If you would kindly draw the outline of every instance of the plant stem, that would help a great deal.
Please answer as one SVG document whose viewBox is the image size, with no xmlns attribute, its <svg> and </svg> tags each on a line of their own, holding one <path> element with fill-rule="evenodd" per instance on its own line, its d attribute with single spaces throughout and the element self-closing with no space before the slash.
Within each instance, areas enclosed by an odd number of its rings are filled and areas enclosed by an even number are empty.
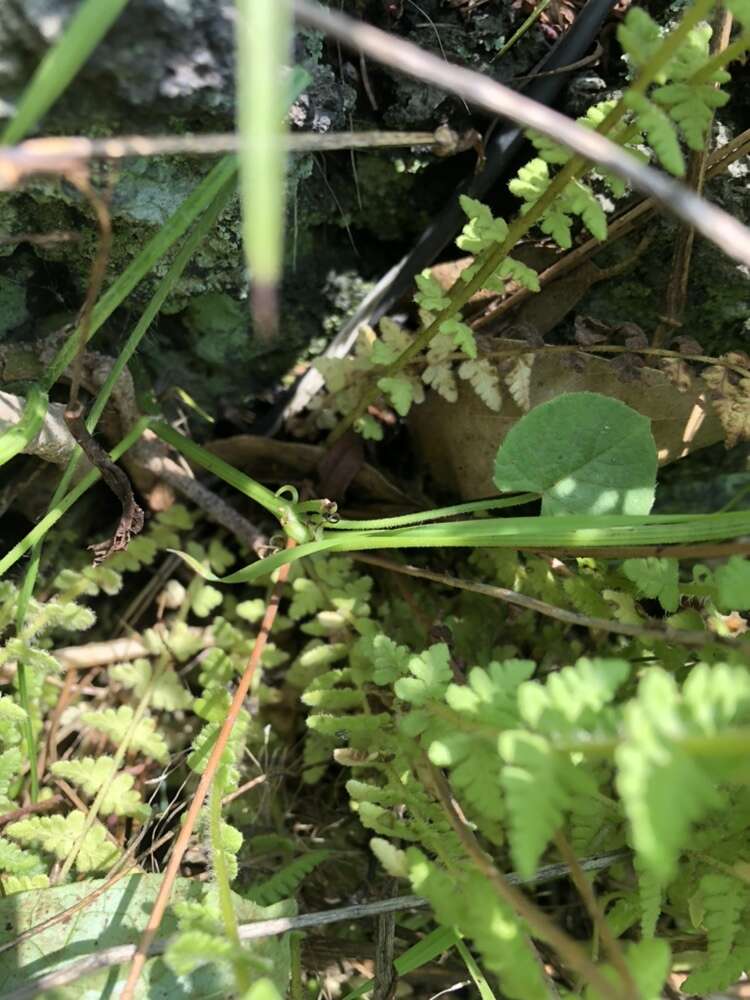
<svg viewBox="0 0 750 1000">
<path fill-rule="evenodd" d="M 545 213 L 570 182 L 590 169 L 589 161 L 577 154 L 571 158 L 554 177 L 538 200 L 512 223 L 502 244 L 484 251 L 477 259 L 480 266 L 473 278 L 466 283 L 459 277 L 448 292 L 450 302 L 415 338 L 406 350 L 390 365 L 378 374 L 379 378 L 392 376 L 398 372 L 426 347 L 446 321 L 454 317 L 476 292 L 481 289 L 518 242 Z M 712 8 L 714 0 L 696 0 L 679 23 L 664 39 L 658 49 L 641 69 L 630 90 L 643 94 L 695 26 Z M 380 391 L 376 383 L 372 381 L 355 408 L 341 419 L 328 438 L 329 445 L 335 443 L 367 410 L 379 396 Z M 624 100 L 620 100 L 595 131 L 605 137 L 623 117 L 627 110 Z"/>
<path fill-rule="evenodd" d="M 237 950 L 237 959 L 232 963 L 238 989 L 243 996 L 249 988 L 250 982 L 247 970 L 239 955 L 241 947 L 236 916 L 232 899 L 229 875 L 222 839 L 222 800 L 223 790 L 222 769 L 219 768 L 209 796 L 209 827 L 214 873 L 217 887 L 219 905 L 223 926 L 228 937 Z"/>
</svg>

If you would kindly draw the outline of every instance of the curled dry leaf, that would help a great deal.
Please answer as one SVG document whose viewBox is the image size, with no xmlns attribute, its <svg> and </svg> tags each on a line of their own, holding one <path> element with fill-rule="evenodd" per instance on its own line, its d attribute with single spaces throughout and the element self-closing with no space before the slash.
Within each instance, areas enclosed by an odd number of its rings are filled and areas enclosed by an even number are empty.
<svg viewBox="0 0 750 1000">
<path fill-rule="evenodd" d="M 709 403 L 706 385 L 700 378 L 691 376 L 690 384 L 680 391 L 663 371 L 649 367 L 639 368 L 633 380 L 624 382 L 612 362 L 580 351 L 569 354 L 556 351 L 536 353 L 529 381 L 529 408 L 568 392 L 593 391 L 619 399 L 650 418 L 661 463 L 671 462 L 698 449 L 722 440 L 723 432 L 719 417 Z M 524 412 L 513 399 L 505 398 L 501 414 L 491 412 L 465 383 L 459 383 L 457 403 L 448 403 L 430 391 L 423 406 L 413 408 L 409 418 L 415 449 L 436 484 L 450 493 L 466 499 L 495 495 L 497 491 L 492 482 L 492 467 L 498 445 Z M 562 364 L 563 358 L 575 358 L 576 365 Z M 517 343 L 521 352 L 527 353 L 526 344 Z"/>
<path fill-rule="evenodd" d="M 723 365 L 712 365 L 703 372 L 703 380 L 710 390 L 709 396 L 723 428 L 725 443 L 728 448 L 742 441 L 750 440 L 750 378 L 742 376 Z M 750 359 L 746 353 L 737 351 L 725 354 L 720 358 L 731 364 L 750 369 Z"/>
<path fill-rule="evenodd" d="M 689 367 L 686 362 L 678 358 L 662 358 L 659 363 L 659 368 L 664 372 L 675 387 L 681 392 L 688 392 L 693 382 L 693 377 Z"/>
</svg>

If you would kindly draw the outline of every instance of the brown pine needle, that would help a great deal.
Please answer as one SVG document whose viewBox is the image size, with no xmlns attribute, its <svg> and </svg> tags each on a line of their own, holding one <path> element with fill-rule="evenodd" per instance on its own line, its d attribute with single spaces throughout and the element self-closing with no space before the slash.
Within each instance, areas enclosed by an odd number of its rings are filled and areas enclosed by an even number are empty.
<svg viewBox="0 0 750 1000">
<path fill-rule="evenodd" d="M 282 586 L 289 572 L 289 564 L 280 568 L 277 582 L 274 586 L 249 660 L 235 692 L 232 702 L 193 797 L 180 832 L 174 846 L 149 920 L 138 944 L 120 1000 L 133 1000 L 134 992 L 167 907 L 175 880 L 205 799 L 210 788 L 233 728 L 248 692 L 267 642 L 278 610 Z M 289 538 L 286 548 L 292 548 L 295 543 Z"/>
</svg>

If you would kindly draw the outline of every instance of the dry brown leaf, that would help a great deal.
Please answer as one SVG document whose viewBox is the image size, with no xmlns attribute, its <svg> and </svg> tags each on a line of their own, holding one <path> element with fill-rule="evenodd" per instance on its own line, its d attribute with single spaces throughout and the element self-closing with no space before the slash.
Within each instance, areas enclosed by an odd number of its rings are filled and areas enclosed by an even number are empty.
<svg viewBox="0 0 750 1000">
<path fill-rule="evenodd" d="M 299 482 L 316 477 L 318 466 L 325 453 L 325 447 L 295 442 L 287 442 L 254 435 L 238 435 L 208 443 L 205 447 L 214 454 L 243 471 L 265 483 L 274 485 Z M 352 480 L 352 492 L 363 498 L 403 509 L 413 509 L 414 505 L 410 498 L 371 465 L 364 463 Z"/>
<path fill-rule="evenodd" d="M 681 392 L 687 392 L 693 383 L 693 376 L 686 362 L 677 358 L 662 358 L 659 364 L 660 369 L 664 372 L 675 387 Z"/>
<path fill-rule="evenodd" d="M 696 376 L 681 393 L 663 371 L 649 367 L 639 368 L 633 381 L 623 381 L 612 362 L 580 351 L 573 355 L 552 351 L 537 353 L 530 378 L 529 401 L 531 408 L 566 392 L 595 391 L 621 400 L 650 418 L 661 462 L 670 462 L 700 448 L 723 440 L 721 421 L 707 399 L 706 385 Z M 506 434 L 524 413 L 514 400 L 506 399 L 501 414 L 492 413 L 465 384 L 460 384 L 457 403 L 449 404 L 431 392 L 423 405 L 413 409 L 408 418 L 415 449 L 436 483 L 450 493 L 466 499 L 496 495 L 491 473 L 496 452 Z M 575 366 L 562 361 L 576 358 Z"/>
<path fill-rule="evenodd" d="M 705 369 L 702 376 L 704 382 L 709 388 L 711 401 L 723 428 L 726 447 L 732 447 L 741 441 L 750 440 L 750 377 L 743 377 L 725 365 L 712 365 Z M 750 368 L 750 359 L 744 352 L 736 351 L 721 356 L 721 360 L 725 360 L 729 364 Z"/>
</svg>

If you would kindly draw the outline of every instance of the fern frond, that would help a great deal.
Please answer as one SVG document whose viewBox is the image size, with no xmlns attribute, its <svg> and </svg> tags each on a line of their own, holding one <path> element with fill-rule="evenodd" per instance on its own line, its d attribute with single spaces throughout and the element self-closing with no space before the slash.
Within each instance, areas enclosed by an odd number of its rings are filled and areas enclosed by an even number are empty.
<svg viewBox="0 0 750 1000">
<path fill-rule="evenodd" d="M 484 966 L 498 976 L 504 996 L 516 1000 L 527 1000 L 531 997 L 546 997 L 548 992 L 537 955 L 532 946 L 525 928 L 510 908 L 501 902 L 487 880 L 478 874 L 467 874 L 459 882 L 430 861 L 417 848 L 408 848 L 406 852 L 410 880 L 414 891 L 428 899 L 439 922 L 447 927 L 456 927 L 474 941 Z"/>
<path fill-rule="evenodd" d="M 640 909 L 640 926 L 642 938 L 647 939 L 654 937 L 656 932 L 656 926 L 662 907 L 663 889 L 660 879 L 656 877 L 652 871 L 643 865 L 640 859 L 637 855 L 634 864 L 638 882 L 638 897 Z"/>
<path fill-rule="evenodd" d="M 509 819 L 509 838 L 514 865 L 522 875 L 531 876 L 536 870 L 540 858 L 550 840 L 562 824 L 563 818 L 573 799 L 561 776 L 560 760 L 542 737 L 523 731 L 506 731 L 500 735 L 498 745 L 504 764 L 500 781 L 505 792 Z"/>
<path fill-rule="evenodd" d="M 618 27 L 617 38 L 623 50 L 634 67 L 639 68 L 647 63 L 654 54 L 661 43 L 662 32 L 659 26 L 647 12 L 639 7 L 630 7 L 622 24 Z"/>
<path fill-rule="evenodd" d="M 297 889 L 308 875 L 331 856 L 331 851 L 320 849 L 302 855 L 285 865 L 270 878 L 254 885 L 249 888 L 248 893 L 249 898 L 260 905 L 270 905 L 280 900 L 293 896 Z"/>
<path fill-rule="evenodd" d="M 86 757 L 76 760 L 54 762 L 50 768 L 52 773 L 66 779 L 82 790 L 87 797 L 93 798 L 105 784 L 110 785 L 101 802 L 99 810 L 102 815 L 132 816 L 144 820 L 150 815 L 150 808 L 143 803 L 140 793 L 133 788 L 134 776 L 123 771 L 115 776 L 115 762 L 113 758 L 104 756 L 98 758 Z"/>
<path fill-rule="evenodd" d="M 658 668 L 653 668 L 641 680 L 636 698 L 625 706 L 625 739 L 614 753 L 618 768 L 617 787 L 631 826 L 633 842 L 646 867 L 664 882 L 673 875 L 679 850 L 687 843 L 690 826 L 711 808 L 721 805 L 722 798 L 710 774 L 674 741 L 674 737 L 684 732 L 677 687 L 672 677 Z M 681 791 L 681 809 L 675 809 L 673 794 L 677 787 Z"/>
<path fill-rule="evenodd" d="M 62 860 L 67 857 L 73 844 L 80 841 L 86 817 L 83 812 L 76 810 L 63 817 L 59 815 L 30 817 L 8 825 L 5 831 L 7 835 L 23 844 L 35 847 Z M 97 821 L 86 834 L 76 858 L 75 867 L 81 873 L 108 870 L 121 855 L 119 848 L 110 841 L 103 825 Z"/>
<path fill-rule="evenodd" d="M 100 710 L 83 712 L 81 718 L 84 723 L 102 732 L 117 746 L 123 742 L 134 718 L 133 707 L 123 705 L 115 709 L 111 708 Z M 156 721 L 150 717 L 144 717 L 139 720 L 129 739 L 129 749 L 139 751 L 161 763 L 165 763 L 169 756 L 168 748 L 162 734 L 156 730 Z"/>
<path fill-rule="evenodd" d="M 673 121 L 678 125 L 688 146 L 694 150 L 701 151 L 704 147 L 715 109 L 724 106 L 729 99 L 729 95 L 708 83 L 697 85 L 686 83 L 673 83 L 656 88 L 652 93 L 653 100 L 664 107 Z"/>
<path fill-rule="evenodd" d="M 674 176 L 681 177 L 685 175 L 685 163 L 675 128 L 668 114 L 642 94 L 629 90 L 623 96 L 624 103 L 637 115 L 637 122 L 661 164 Z"/>
<path fill-rule="evenodd" d="M 20 775 L 23 757 L 19 748 L 13 747 L 0 754 L 0 806 L 3 812 L 13 807 L 8 796 L 12 784 Z"/>
<path fill-rule="evenodd" d="M 234 951 L 234 946 L 226 937 L 200 930 L 189 930 L 177 934 L 170 942 L 164 956 L 164 961 L 177 976 L 188 976 L 202 966 L 211 963 L 230 960 Z"/>
<path fill-rule="evenodd" d="M 521 716 L 528 725 L 541 732 L 551 734 L 581 728 L 593 732 L 607 720 L 604 710 L 613 700 L 619 688 L 630 675 L 630 665 L 627 661 L 618 659 L 598 659 L 580 658 L 575 665 L 550 674 L 545 684 L 530 680 L 519 687 L 518 703 Z"/>
<path fill-rule="evenodd" d="M 23 876 L 40 874 L 45 871 L 45 866 L 41 858 L 35 853 L 27 850 L 0 836 L 0 870 L 14 876 Z"/>
<path fill-rule="evenodd" d="M 707 933 L 707 947 L 705 963 L 691 974 L 685 982 L 685 988 L 693 992 L 697 990 L 703 995 L 723 990 L 735 983 L 741 974 L 744 955 L 732 955 L 733 947 L 744 925 L 742 914 L 749 900 L 748 888 L 739 880 L 723 874 L 712 872 L 701 877 L 698 889 L 702 911 L 702 923 Z"/>
<path fill-rule="evenodd" d="M 49 875 L 42 873 L 32 875 L 22 875 L 18 876 L 10 875 L 4 875 L 0 876 L 0 885 L 4 894 L 9 895 L 16 893 L 36 891 L 41 889 L 45 889 L 49 887 Z"/>
<path fill-rule="evenodd" d="M 458 369 L 458 376 L 463 380 L 468 381 L 474 391 L 490 410 L 498 413 L 502 406 L 502 398 L 497 371 L 486 358 L 473 360 L 469 360 L 462 362 Z"/>
<path fill-rule="evenodd" d="M 141 699 L 150 685 L 150 704 L 154 709 L 169 711 L 187 710 L 193 703 L 193 696 L 182 684 L 175 670 L 171 668 L 161 669 L 152 682 L 153 670 L 150 662 L 143 657 L 127 663 L 116 664 L 109 668 L 109 677 L 133 691 L 137 699 Z"/>
</svg>

